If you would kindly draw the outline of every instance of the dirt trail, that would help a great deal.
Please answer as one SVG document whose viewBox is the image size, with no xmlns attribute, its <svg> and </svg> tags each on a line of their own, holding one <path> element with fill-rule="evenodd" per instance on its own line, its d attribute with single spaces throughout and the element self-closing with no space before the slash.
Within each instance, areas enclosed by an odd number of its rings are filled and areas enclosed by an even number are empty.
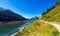
<svg viewBox="0 0 60 36">
<path fill-rule="evenodd" d="M 57 28 L 58 32 L 59 32 L 59 36 L 60 36 L 60 24 L 59 24 L 55 22 L 48 22 L 41 20 L 38 21 L 42 22 L 49 23 Z"/>
</svg>

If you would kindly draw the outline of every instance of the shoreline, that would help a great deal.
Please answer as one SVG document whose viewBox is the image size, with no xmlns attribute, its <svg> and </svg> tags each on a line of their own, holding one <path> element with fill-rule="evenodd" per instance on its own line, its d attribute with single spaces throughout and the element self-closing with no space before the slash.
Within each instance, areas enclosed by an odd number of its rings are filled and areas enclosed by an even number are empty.
<svg viewBox="0 0 60 36">
<path fill-rule="evenodd" d="M 28 20 L 25 20 L 21 21 L 4 21 L 0 22 L 0 26 L 2 24 L 19 24 L 27 21 Z"/>
<path fill-rule="evenodd" d="M 19 32 L 16 32 L 12 34 L 7 35 L 9 36 L 13 36 L 17 34 Z M 17 30 L 21 32 L 22 30 L 23 32 L 24 27 L 20 28 Z"/>
<path fill-rule="evenodd" d="M 24 28 L 26 26 L 32 23 L 33 22 L 25 21 L 25 23 L 24 23 L 18 27 L 14 29 L 6 34 L 3 34 L 3 36 L 6 36 L 4 35 L 9 36 L 10 36 L 14 35 L 18 33 L 18 30 L 20 33 L 20 30 Z"/>
</svg>

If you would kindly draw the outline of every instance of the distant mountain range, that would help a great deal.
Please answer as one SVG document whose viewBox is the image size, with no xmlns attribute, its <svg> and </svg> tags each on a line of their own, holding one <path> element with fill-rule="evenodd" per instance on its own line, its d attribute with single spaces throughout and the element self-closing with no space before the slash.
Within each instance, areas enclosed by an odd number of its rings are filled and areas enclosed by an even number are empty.
<svg viewBox="0 0 60 36">
<path fill-rule="evenodd" d="M 38 19 L 40 19 L 36 16 L 34 17 L 33 17 L 30 19 L 28 20 L 34 21 Z"/>
<path fill-rule="evenodd" d="M 26 20 L 26 18 L 24 18 L 24 17 L 20 15 L 15 13 L 12 11 L 8 9 L 4 9 L 0 7 L 0 21 L 17 21 Z"/>
</svg>

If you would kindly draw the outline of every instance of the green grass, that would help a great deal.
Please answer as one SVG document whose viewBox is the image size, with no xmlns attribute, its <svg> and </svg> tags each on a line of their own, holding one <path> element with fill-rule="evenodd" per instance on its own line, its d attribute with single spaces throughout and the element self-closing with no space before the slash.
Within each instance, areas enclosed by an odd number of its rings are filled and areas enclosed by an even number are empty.
<svg viewBox="0 0 60 36">
<path fill-rule="evenodd" d="M 47 10 L 46 12 L 46 14 L 42 15 L 42 18 L 40 19 L 47 21 L 53 22 L 57 22 L 60 23 L 60 0 L 57 0 L 56 4 L 57 5 L 53 6 L 54 8 L 49 11 Z M 47 11 L 49 12 L 47 14 Z M 52 7 L 51 7 L 51 8 L 52 8 Z"/>
<path fill-rule="evenodd" d="M 59 34 L 57 29 L 53 26 L 49 24 L 45 24 L 45 23 L 38 21 L 36 21 L 31 24 L 25 27 L 24 27 L 23 31 L 20 32 L 20 31 L 14 36 L 58 36 L 58 34 Z"/>
<path fill-rule="evenodd" d="M 60 5 L 57 6 L 52 10 L 48 12 L 48 13 L 41 17 L 43 18 L 40 18 L 46 21 L 50 21 L 53 22 L 51 21 L 56 22 L 60 22 Z"/>
</svg>

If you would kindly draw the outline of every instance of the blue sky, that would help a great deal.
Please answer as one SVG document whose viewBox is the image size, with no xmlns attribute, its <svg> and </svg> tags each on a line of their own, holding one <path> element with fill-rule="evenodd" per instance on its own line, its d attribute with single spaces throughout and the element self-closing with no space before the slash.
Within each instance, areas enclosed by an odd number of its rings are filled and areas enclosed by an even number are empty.
<svg viewBox="0 0 60 36">
<path fill-rule="evenodd" d="M 6 8 L 11 10 L 18 14 L 19 14 L 27 18 L 30 18 L 36 16 L 41 16 L 44 11 L 46 11 L 46 9 L 51 7 L 55 5 L 56 1 L 57 0 L 0 0 L 0 7 Z"/>
</svg>

